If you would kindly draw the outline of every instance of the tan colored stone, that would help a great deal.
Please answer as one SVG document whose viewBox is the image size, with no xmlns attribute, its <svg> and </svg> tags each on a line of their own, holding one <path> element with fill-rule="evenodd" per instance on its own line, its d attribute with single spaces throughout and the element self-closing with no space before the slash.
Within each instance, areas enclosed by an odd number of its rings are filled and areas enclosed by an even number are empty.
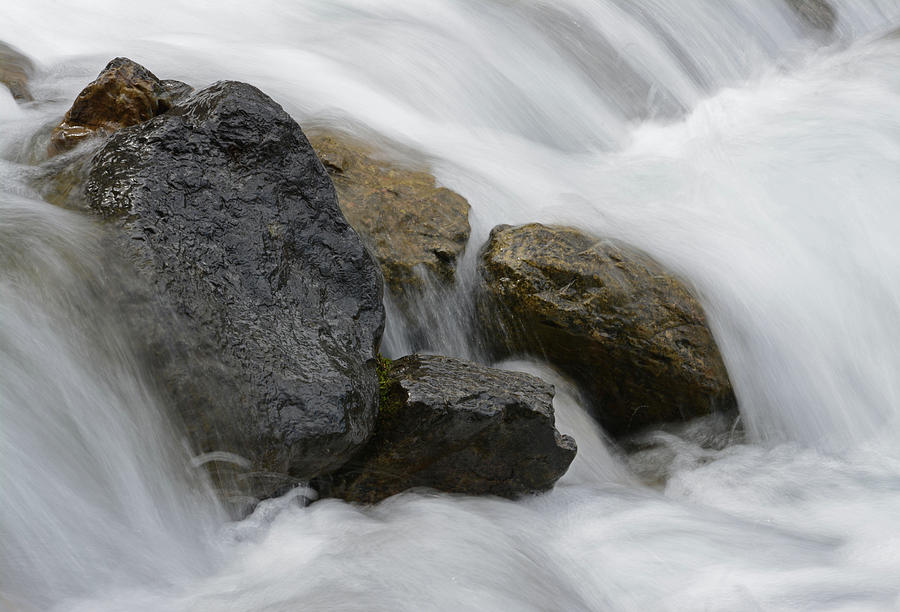
<svg viewBox="0 0 900 612">
<path fill-rule="evenodd" d="M 402 296 L 423 286 L 422 270 L 442 281 L 453 284 L 458 260 L 465 248 L 470 232 L 468 220 L 469 205 L 465 199 L 451 190 L 436 186 L 434 177 L 429 172 L 410 170 L 380 159 L 372 148 L 341 135 L 319 131 L 310 136 L 311 143 L 335 184 L 341 208 L 347 219 L 373 250 L 380 264 L 387 285 L 394 295 Z"/>
<path fill-rule="evenodd" d="M 540 355 L 577 382 L 595 409 L 599 422 L 614 436 L 663 422 L 678 421 L 736 406 L 729 377 L 700 305 L 683 284 L 644 253 L 615 241 L 593 237 L 575 229 L 532 224 L 517 227 L 503 226 L 495 227 L 480 256 L 480 270 L 484 283 L 479 309 L 483 320 L 502 353 Z"/>
</svg>

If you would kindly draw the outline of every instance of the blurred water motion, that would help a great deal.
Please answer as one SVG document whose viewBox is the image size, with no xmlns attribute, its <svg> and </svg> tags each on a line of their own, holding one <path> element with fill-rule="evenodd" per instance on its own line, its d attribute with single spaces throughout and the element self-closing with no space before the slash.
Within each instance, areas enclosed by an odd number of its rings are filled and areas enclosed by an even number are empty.
<svg viewBox="0 0 900 612">
<path fill-rule="evenodd" d="M 783 0 L 568 0 L 557 2 L 483 0 L 240 2 L 157 2 L 151 7 L 104 1 L 33 1 L 5 6 L 0 39 L 29 53 L 40 69 L 31 86 L 37 103 L 21 106 L 0 91 L 0 319 L 0 610 L 420 610 L 425 609 L 584 610 L 880 610 L 900 607 L 900 530 L 900 455 L 896 450 L 900 401 L 900 283 L 900 207 L 900 38 L 900 2 L 884 0 L 833 0 L 834 28 L 815 29 Z M 660 432 L 660 453 L 643 459 L 667 462 L 657 489 L 645 487 L 580 409 L 577 392 L 557 378 L 559 425 L 579 441 L 580 453 L 571 471 L 549 494 L 516 502 L 409 493 L 368 509 L 327 500 L 303 508 L 294 496 L 267 502 L 242 523 L 226 524 L 166 415 L 164 399 L 131 357 L 129 331 L 120 327 L 107 297 L 115 280 L 101 274 L 91 221 L 41 202 L 28 186 L 27 141 L 58 116 L 110 57 L 128 55 L 160 75 L 201 86 L 218 79 L 248 80 L 271 95 L 299 120 L 378 135 L 431 164 L 439 180 L 470 200 L 472 231 L 457 295 L 430 294 L 417 306 L 431 333 L 411 334 L 397 311 L 390 316 L 384 348 L 397 356 L 414 349 L 464 356 L 479 354 L 468 340 L 467 311 L 478 249 L 495 224 L 537 221 L 572 224 L 643 247 L 693 284 L 707 311 L 737 389 L 748 443 L 702 449 L 688 432 Z M 553 378 L 546 365 L 505 363 Z"/>
</svg>

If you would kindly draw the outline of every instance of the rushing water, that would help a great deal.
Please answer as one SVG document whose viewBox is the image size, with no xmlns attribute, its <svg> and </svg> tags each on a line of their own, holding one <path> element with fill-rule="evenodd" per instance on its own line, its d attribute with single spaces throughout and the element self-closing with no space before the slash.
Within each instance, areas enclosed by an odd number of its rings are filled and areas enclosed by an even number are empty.
<svg viewBox="0 0 900 612">
<path fill-rule="evenodd" d="M 597 610 L 888 610 L 900 608 L 900 377 L 900 37 L 898 0 L 833 0 L 839 20 L 831 35 L 811 30 L 780 0 L 420 0 L 346 0 L 125 4 L 118 1 L 5 2 L 0 39 L 24 50 L 41 68 L 32 86 L 37 102 L 21 107 L 0 87 L 0 551 L 0 610 Z M 108 296 L 116 289 L 97 252 L 92 221 L 42 202 L 26 185 L 33 170 L 21 161 L 28 138 L 61 115 L 81 87 L 117 54 L 133 57 L 161 76 L 201 85 L 224 77 L 252 82 L 274 97 L 303 124 L 328 124 L 388 138 L 400 149 L 429 160 L 441 182 L 469 198 L 474 232 L 461 271 L 463 289 L 471 283 L 476 251 L 494 224 L 536 221 L 571 223 L 639 245 L 691 281 L 706 308 L 739 395 L 746 440 L 741 444 L 732 423 L 710 421 L 648 435 L 645 449 L 626 458 L 613 449 L 582 410 L 576 393 L 543 365 L 510 363 L 556 382 L 558 423 L 580 443 L 577 461 L 551 493 L 514 502 L 409 492 L 367 509 L 328 499 L 303 508 L 301 492 L 263 503 L 246 521 L 228 525 L 190 461 L 176 424 L 167 423 L 162 397 L 138 368 Z M 411 340 L 401 319 L 392 316 L 384 348 L 398 355 L 415 348 L 478 356 L 466 335 L 464 295 L 458 300 L 425 300 L 422 309 L 442 309 L 429 337 Z"/>
</svg>

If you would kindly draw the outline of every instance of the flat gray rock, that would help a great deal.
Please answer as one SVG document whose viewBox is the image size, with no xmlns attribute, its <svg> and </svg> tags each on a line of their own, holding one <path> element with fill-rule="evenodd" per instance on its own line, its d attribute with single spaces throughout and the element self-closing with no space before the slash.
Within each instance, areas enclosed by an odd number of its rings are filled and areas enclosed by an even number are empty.
<svg viewBox="0 0 900 612">
<path fill-rule="evenodd" d="M 575 440 L 555 430 L 552 402 L 554 387 L 531 375 L 494 369 L 447 357 L 412 355 L 395 361 L 382 375 L 382 402 L 376 434 L 364 451 L 323 486 L 324 493 L 351 501 L 373 503 L 412 487 L 428 487 L 448 492 L 481 495 L 487 494 L 509 497 L 549 489 L 567 470 L 576 453 Z"/>
</svg>

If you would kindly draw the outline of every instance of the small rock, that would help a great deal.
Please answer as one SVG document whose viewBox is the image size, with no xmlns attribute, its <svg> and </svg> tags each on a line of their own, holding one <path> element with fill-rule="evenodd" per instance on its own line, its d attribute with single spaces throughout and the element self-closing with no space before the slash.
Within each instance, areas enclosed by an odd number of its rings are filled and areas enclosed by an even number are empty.
<svg viewBox="0 0 900 612">
<path fill-rule="evenodd" d="M 664 422 L 679 421 L 735 406 L 736 402 L 727 373 L 701 307 L 682 283 L 644 253 L 615 241 L 592 237 L 576 229 L 533 224 L 515 227 L 501 226 L 494 228 L 480 255 L 480 271 L 483 282 L 479 303 L 480 317 L 498 356 L 529 354 L 545 358 L 580 386 L 602 426 L 615 436 Z"/>
<path fill-rule="evenodd" d="M 436 186 L 434 177 L 427 172 L 408 170 L 378 158 L 375 152 L 367 146 L 332 132 L 311 135 L 310 141 L 330 175 L 336 187 L 341 208 L 350 224 L 357 230 L 373 251 L 380 264 L 386 284 L 394 295 L 402 297 L 423 287 L 422 270 L 448 284 L 454 283 L 457 263 L 467 243 L 470 231 L 468 220 L 469 205 L 465 199 L 451 190 Z"/>
<path fill-rule="evenodd" d="M 375 435 L 360 455 L 343 468 L 324 488 L 326 494 L 354 502 L 373 503 L 413 487 L 428 487 L 448 492 L 509 497 L 549 489 L 565 473 L 576 454 L 576 441 L 554 429 L 553 387 L 531 375 L 494 369 L 447 357 L 412 355 L 393 362 L 382 375 L 382 401 Z"/>
<path fill-rule="evenodd" d="M 61 122 L 51 133 L 50 155 L 72 148 L 83 140 L 98 133 L 111 133 L 124 127 L 139 124 L 168 110 L 172 103 L 172 92 L 159 79 L 144 67 L 126 58 L 119 57 L 111 61 L 93 82 L 83 89 Z"/>
<path fill-rule="evenodd" d="M 15 99 L 20 102 L 26 102 L 34 100 L 28 88 L 28 82 L 34 71 L 34 66 L 30 59 L 14 48 L 0 41 L 0 83 L 6 85 Z"/>
</svg>

